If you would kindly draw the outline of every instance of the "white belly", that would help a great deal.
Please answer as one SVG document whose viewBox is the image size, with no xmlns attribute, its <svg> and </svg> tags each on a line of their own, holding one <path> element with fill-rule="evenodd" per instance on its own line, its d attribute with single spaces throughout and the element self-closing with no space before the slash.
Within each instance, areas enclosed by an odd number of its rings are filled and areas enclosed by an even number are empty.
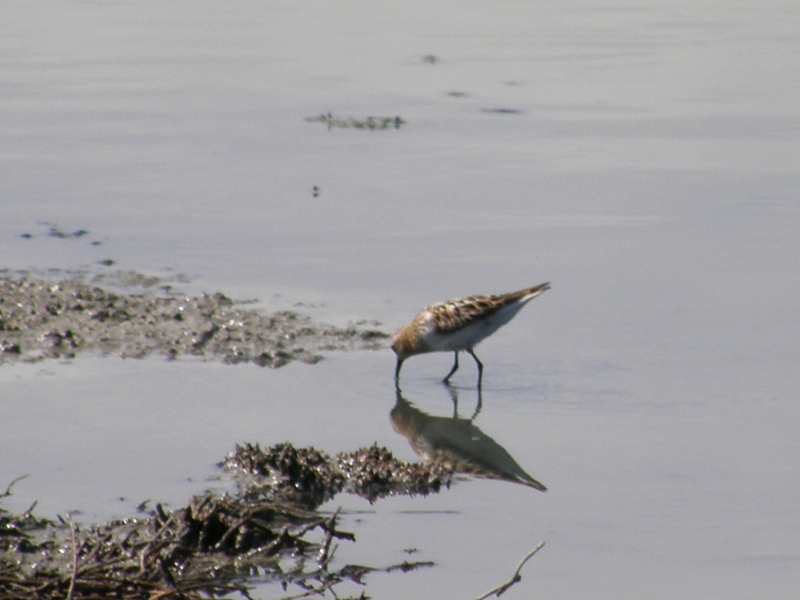
<svg viewBox="0 0 800 600">
<path fill-rule="evenodd" d="M 473 323 L 463 328 L 444 334 L 439 333 L 433 328 L 423 338 L 432 351 L 454 351 L 472 348 L 484 339 L 492 334 L 512 319 L 525 303 L 518 303 L 507 307 L 487 318 Z"/>
</svg>

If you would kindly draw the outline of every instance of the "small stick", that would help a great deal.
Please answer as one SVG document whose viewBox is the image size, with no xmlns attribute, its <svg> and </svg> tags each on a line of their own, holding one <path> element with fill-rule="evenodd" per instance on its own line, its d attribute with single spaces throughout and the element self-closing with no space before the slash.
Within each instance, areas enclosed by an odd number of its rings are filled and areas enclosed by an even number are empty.
<svg viewBox="0 0 800 600">
<path fill-rule="evenodd" d="M 545 544 L 545 541 L 539 543 L 536 547 L 525 556 L 519 564 L 513 576 L 508 581 L 484 594 L 475 600 L 484 600 L 490 596 L 494 595 L 499 598 L 504 593 L 512 586 L 521 580 L 521 571 L 526 562 L 542 548 Z"/>
<path fill-rule="evenodd" d="M 77 577 L 78 565 L 78 552 L 76 538 L 76 528 L 71 515 L 68 515 L 68 521 L 71 531 L 71 541 L 73 556 L 71 577 L 70 578 L 70 583 L 67 595 L 65 600 L 72 600 L 74 591 L 75 582 Z"/>
<path fill-rule="evenodd" d="M 30 476 L 26 474 L 27 475 L 22 475 L 18 477 L 11 481 L 6 490 L 3 494 L 0 494 L 0 498 L 8 497 L 12 495 L 11 490 L 14 485 L 21 480 Z"/>
</svg>

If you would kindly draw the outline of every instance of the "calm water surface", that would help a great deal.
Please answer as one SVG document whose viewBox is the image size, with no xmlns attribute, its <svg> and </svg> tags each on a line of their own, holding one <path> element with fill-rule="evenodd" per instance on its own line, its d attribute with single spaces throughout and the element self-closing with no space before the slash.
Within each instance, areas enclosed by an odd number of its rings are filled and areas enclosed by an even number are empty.
<svg viewBox="0 0 800 600">
<path fill-rule="evenodd" d="M 367 2 L 44 2 L 5 2 L 0 21 L 0 269 L 103 271 L 100 260 L 111 259 L 117 268 L 192 279 L 184 288 L 258 299 L 266 309 L 293 307 L 333 323 L 373 317 L 392 331 L 427 303 L 466 294 L 508 291 L 549 280 L 554 286 L 478 351 L 486 366 L 483 410 L 473 422 L 550 489 L 546 494 L 504 482 L 464 481 L 434 498 L 394 498 L 370 505 L 356 498 L 337 498 L 359 543 L 339 547 L 338 561 L 388 564 L 404 560 L 409 547 L 438 567 L 406 576 L 373 576 L 367 593 L 377 598 L 475 597 L 510 576 L 519 559 L 543 539 L 548 544 L 526 567 L 515 597 L 632 598 L 790 598 L 800 584 L 800 438 L 797 298 L 800 293 L 799 110 L 800 13 L 790 2 L 562 3 L 553 8 L 524 2 L 422 2 L 390 7 Z M 388 352 L 335 354 L 316 366 L 295 365 L 276 371 L 189 361 L 92 359 L 0 367 L 0 485 L 29 472 L 3 506 L 23 511 L 34 499 L 45 516 L 80 509 L 87 521 L 129 515 L 144 498 L 179 505 L 206 487 L 223 486 L 214 465 L 238 442 L 312 444 L 331 453 L 378 441 L 407 461 L 416 456 L 391 426 L 393 356 Z M 450 397 L 439 383 L 452 358 L 442 355 L 411 360 L 404 367 L 404 394 L 416 407 L 435 417 L 453 413 Z M 329 112 L 338 117 L 402 116 L 399 131 L 331 130 L 305 119 Z M 456 378 L 462 418 L 470 415 L 476 401 L 472 366 L 466 359 Z M 72 240 L 48 236 L 51 227 L 90 234 Z"/>
</svg>

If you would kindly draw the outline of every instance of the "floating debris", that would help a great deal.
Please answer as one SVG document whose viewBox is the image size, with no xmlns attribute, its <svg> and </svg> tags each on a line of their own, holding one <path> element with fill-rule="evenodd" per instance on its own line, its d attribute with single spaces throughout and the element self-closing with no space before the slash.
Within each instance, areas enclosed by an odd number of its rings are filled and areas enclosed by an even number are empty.
<svg viewBox="0 0 800 600">
<path fill-rule="evenodd" d="M 74 231 L 68 231 L 57 225 L 48 221 L 40 221 L 36 225 L 47 228 L 45 232 L 38 235 L 62 240 L 74 240 L 81 239 L 89 235 L 90 231 L 82 228 Z M 34 239 L 36 235 L 29 232 L 20 233 L 21 238 L 29 240 Z M 91 246 L 97 246 L 102 245 L 102 241 L 94 240 L 89 242 Z"/>
<path fill-rule="evenodd" d="M 504 108 L 482 108 L 481 111 L 486 113 L 499 114 L 521 114 L 525 112 L 520 109 Z"/>
<path fill-rule="evenodd" d="M 334 117 L 331 112 L 315 117 L 308 117 L 304 120 L 308 122 L 316 122 L 326 124 L 329 130 L 335 128 L 350 128 L 366 130 L 375 130 L 398 129 L 406 123 L 400 116 L 388 117 L 380 117 L 370 116 L 365 119 L 357 119 L 349 116 L 345 117 Z"/>
<path fill-rule="evenodd" d="M 76 239 L 81 238 L 89 234 L 89 231 L 82 229 L 77 230 L 73 232 L 66 232 L 55 226 L 51 226 L 49 230 L 48 235 L 51 237 L 62 239 Z"/>
</svg>

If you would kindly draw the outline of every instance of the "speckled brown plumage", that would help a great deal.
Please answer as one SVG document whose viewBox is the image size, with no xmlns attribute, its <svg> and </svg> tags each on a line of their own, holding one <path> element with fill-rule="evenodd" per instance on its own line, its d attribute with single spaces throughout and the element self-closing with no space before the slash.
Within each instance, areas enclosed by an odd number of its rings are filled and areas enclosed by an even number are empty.
<svg viewBox="0 0 800 600">
<path fill-rule="evenodd" d="M 414 319 L 410 324 L 398 330 L 392 338 L 392 347 L 397 356 L 395 379 L 399 383 L 399 374 L 402 363 L 406 358 L 422 353 L 440 351 L 453 351 L 455 355 L 454 366 L 444 380 L 446 384 L 458 368 L 458 351 L 465 350 L 472 356 L 478 366 L 479 372 L 478 386 L 482 381 L 482 364 L 475 355 L 473 350 L 474 346 L 511 320 L 527 302 L 550 288 L 549 282 L 537 286 L 506 294 L 486 296 L 474 296 L 443 302 L 426 307 Z"/>
</svg>

